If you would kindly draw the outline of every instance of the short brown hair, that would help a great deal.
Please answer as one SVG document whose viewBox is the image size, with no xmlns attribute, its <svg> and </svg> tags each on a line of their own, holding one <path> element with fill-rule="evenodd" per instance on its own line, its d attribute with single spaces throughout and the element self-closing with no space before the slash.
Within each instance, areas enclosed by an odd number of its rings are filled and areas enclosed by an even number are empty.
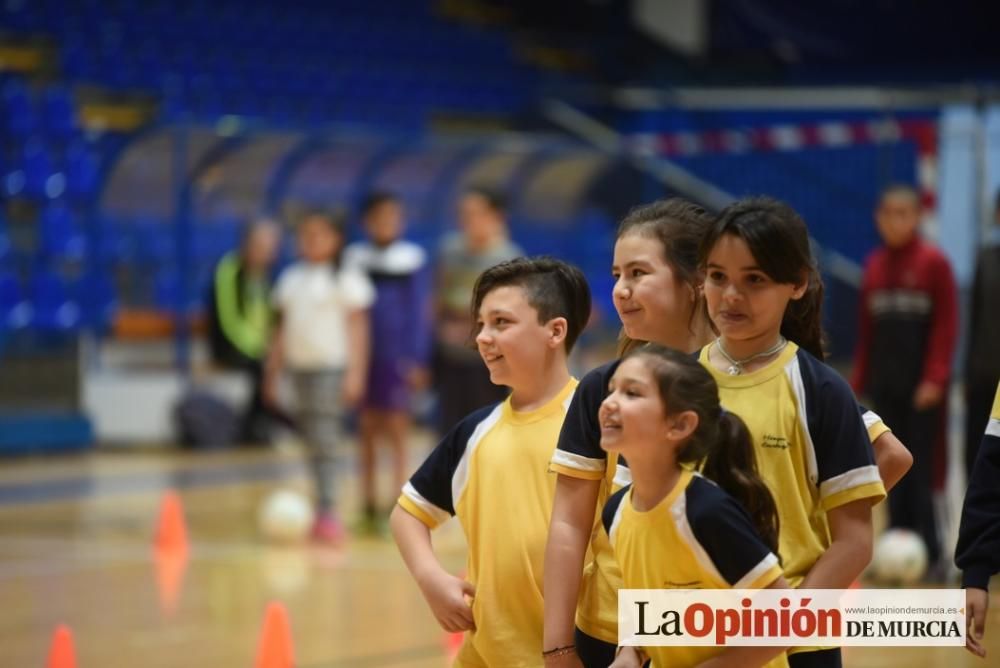
<svg viewBox="0 0 1000 668">
<path fill-rule="evenodd" d="M 591 293 L 583 272 L 574 265 L 549 257 L 522 257 L 503 262 L 488 269 L 479 276 L 474 288 L 471 309 L 473 321 L 478 320 L 478 312 L 486 295 L 495 289 L 508 286 L 518 286 L 524 290 L 528 303 L 537 311 L 539 322 L 543 324 L 556 317 L 564 317 L 568 323 L 565 345 L 568 354 L 588 322 L 591 310 Z"/>
</svg>

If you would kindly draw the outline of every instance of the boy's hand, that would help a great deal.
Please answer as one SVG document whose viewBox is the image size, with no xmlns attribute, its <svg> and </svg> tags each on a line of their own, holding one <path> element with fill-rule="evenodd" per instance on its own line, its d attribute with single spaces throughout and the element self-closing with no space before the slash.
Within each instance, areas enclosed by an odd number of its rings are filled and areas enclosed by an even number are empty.
<svg viewBox="0 0 1000 668">
<path fill-rule="evenodd" d="M 415 391 L 421 391 L 428 388 L 431 383 L 431 377 L 427 368 L 420 366 L 414 366 L 408 370 L 406 377 L 409 387 Z"/>
<path fill-rule="evenodd" d="M 980 657 L 985 657 L 986 652 L 981 643 L 984 635 L 986 614 L 989 606 L 989 596 L 986 590 L 970 587 L 966 591 L 967 603 L 966 607 L 969 623 L 967 631 L 967 649 L 972 653 Z"/>
<path fill-rule="evenodd" d="M 341 400 L 343 405 L 348 408 L 354 408 L 360 401 L 364 392 L 364 386 L 365 380 L 362 374 L 350 371 L 348 371 L 343 379 L 341 390 Z"/>
<path fill-rule="evenodd" d="M 426 599 L 435 617 L 444 630 L 450 632 L 459 632 L 469 630 L 475 630 L 475 624 L 471 607 L 465 597 L 475 598 L 475 587 L 466 580 L 456 577 L 442 570 L 432 575 L 424 581 L 419 583 Z"/>
<path fill-rule="evenodd" d="M 944 389 L 935 383 L 923 381 L 918 386 L 914 394 L 913 405 L 916 410 L 921 411 L 932 408 L 940 404 L 944 398 Z"/>
<path fill-rule="evenodd" d="M 635 647 L 630 646 L 626 646 L 621 648 L 613 663 L 608 668 L 641 668 L 642 663 L 638 652 Z"/>
</svg>

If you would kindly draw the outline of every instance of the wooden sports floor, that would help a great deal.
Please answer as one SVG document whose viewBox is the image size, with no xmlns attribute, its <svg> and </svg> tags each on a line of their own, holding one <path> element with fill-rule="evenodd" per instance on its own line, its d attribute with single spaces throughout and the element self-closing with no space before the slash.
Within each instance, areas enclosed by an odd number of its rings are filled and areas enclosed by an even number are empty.
<svg viewBox="0 0 1000 668">
<path fill-rule="evenodd" d="M 300 451 L 286 449 L 205 453 L 100 451 L 80 456 L 0 460 L 0 668 L 45 667 L 54 629 L 61 623 L 71 628 L 78 667 L 172 668 L 182 666 L 253 667 L 266 606 L 276 600 L 287 608 L 297 667 L 382 667 L 441 668 L 448 665 L 449 640 L 437 626 L 389 538 L 353 538 L 341 551 L 312 546 L 270 547 L 256 533 L 256 513 L 263 497 L 281 487 L 309 489 Z M 926 668 L 1000 665 L 1000 596 L 993 595 L 988 637 L 989 656 L 983 662 L 959 649 L 854 648 L 844 653 L 847 666 Z M 176 489 L 183 503 L 191 549 L 185 563 L 156 557 L 153 542 L 161 498 L 168 489 Z M 445 565 L 457 572 L 463 566 L 464 544 L 453 521 L 434 535 Z M 348 524 L 357 506 L 352 451 L 344 447 L 340 494 Z M 422 436 L 414 445 L 412 457 L 416 466 L 430 442 Z M 388 479 L 381 485 L 388 499 Z"/>
</svg>

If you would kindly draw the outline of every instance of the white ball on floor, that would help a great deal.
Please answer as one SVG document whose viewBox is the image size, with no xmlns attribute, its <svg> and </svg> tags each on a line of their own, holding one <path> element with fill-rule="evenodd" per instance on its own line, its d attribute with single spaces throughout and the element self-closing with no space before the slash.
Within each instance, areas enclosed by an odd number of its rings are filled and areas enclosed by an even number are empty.
<svg viewBox="0 0 1000 668">
<path fill-rule="evenodd" d="M 875 545 L 871 567 L 874 577 L 882 583 L 901 585 L 909 585 L 919 582 L 925 574 L 928 564 L 927 549 L 920 535 L 913 531 L 906 529 L 894 528 L 888 530 L 880 536 Z"/>
<path fill-rule="evenodd" d="M 267 541 L 279 544 L 292 544 L 304 541 L 308 536 L 314 520 L 314 512 L 310 500 L 303 494 L 290 490 L 278 490 L 268 495 L 261 504 L 258 515 L 258 523 L 261 534 Z"/>
</svg>

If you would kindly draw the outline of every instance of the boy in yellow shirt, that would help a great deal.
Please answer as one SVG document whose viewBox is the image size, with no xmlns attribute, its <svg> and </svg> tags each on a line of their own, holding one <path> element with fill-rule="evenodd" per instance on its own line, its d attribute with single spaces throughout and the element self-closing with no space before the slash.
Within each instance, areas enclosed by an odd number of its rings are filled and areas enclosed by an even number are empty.
<svg viewBox="0 0 1000 668">
<path fill-rule="evenodd" d="M 452 428 L 406 485 L 391 518 L 392 531 L 405 562 L 444 630 L 470 632 L 455 662 L 459 666 L 542 666 L 542 629 L 543 625 L 542 568 L 556 477 L 547 471 L 569 403 L 578 382 L 568 372 L 567 357 L 590 315 L 590 292 L 582 272 L 570 265 L 550 258 L 519 258 L 495 266 L 482 273 L 475 287 L 472 308 L 476 321 L 476 345 L 494 384 L 510 386 L 512 393 L 504 402 L 471 413 Z M 450 575 L 440 564 L 433 551 L 429 532 L 453 514 L 458 517 L 468 543 L 468 581 Z"/>
</svg>

